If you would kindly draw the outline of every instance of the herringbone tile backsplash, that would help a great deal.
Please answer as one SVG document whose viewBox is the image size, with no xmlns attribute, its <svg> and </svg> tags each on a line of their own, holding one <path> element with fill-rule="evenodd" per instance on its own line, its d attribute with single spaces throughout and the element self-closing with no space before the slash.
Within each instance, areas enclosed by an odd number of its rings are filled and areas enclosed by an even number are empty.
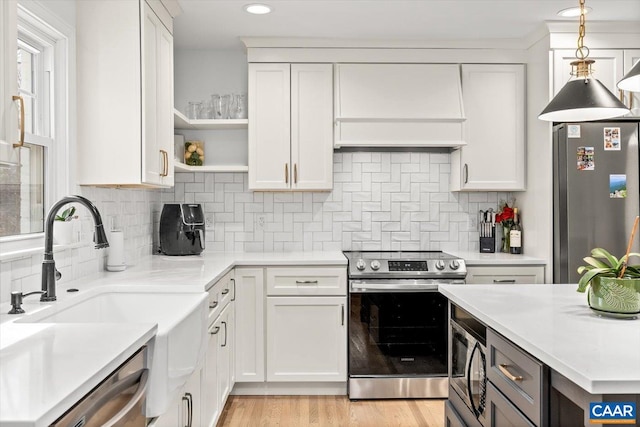
<svg viewBox="0 0 640 427">
<path fill-rule="evenodd" d="M 476 227 L 471 227 L 470 218 L 477 218 L 479 209 L 496 208 L 499 201 L 507 198 L 510 194 L 493 192 L 453 193 L 449 191 L 450 162 L 448 153 L 418 152 L 335 152 L 334 157 L 334 189 L 328 192 L 249 192 L 246 173 L 177 173 L 175 188 L 164 190 L 161 197 L 163 203 L 202 203 L 206 214 L 214 216 L 214 231 L 207 232 L 208 249 L 218 251 L 365 250 L 478 250 L 478 233 Z"/>
</svg>

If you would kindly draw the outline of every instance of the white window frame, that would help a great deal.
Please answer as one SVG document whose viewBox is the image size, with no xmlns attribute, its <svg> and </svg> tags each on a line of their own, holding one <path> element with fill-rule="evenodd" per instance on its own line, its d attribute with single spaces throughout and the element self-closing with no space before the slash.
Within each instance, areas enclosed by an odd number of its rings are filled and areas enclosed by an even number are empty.
<svg viewBox="0 0 640 427">
<path fill-rule="evenodd" d="M 20 0 L 17 8 L 18 30 L 36 41 L 40 40 L 51 43 L 54 57 L 51 82 L 54 95 L 50 110 L 51 120 L 50 138 L 25 133 L 25 142 L 35 143 L 46 147 L 45 164 L 45 193 L 44 202 L 45 208 L 44 217 L 46 218 L 48 208 L 57 200 L 70 193 L 71 185 L 75 176 L 75 170 L 71 167 L 75 160 L 73 147 L 75 143 L 74 123 L 75 117 L 75 104 L 69 101 L 75 100 L 75 29 L 60 18 L 46 7 L 46 3 L 33 0 Z M 0 260 L 15 258 L 42 251 L 44 247 L 44 233 L 31 233 L 33 234 L 8 236 L 0 238 Z M 17 32 L 13 37 L 18 37 Z"/>
</svg>

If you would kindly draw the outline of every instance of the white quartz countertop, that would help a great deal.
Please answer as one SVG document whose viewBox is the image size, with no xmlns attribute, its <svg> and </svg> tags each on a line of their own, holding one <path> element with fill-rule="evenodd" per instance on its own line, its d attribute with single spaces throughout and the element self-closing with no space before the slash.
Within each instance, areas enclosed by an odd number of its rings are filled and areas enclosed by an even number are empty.
<svg viewBox="0 0 640 427">
<path fill-rule="evenodd" d="M 45 426 L 54 421 L 157 333 L 157 324 L 92 323 L 88 324 L 18 323 L 14 321 L 25 315 L 8 315 L 10 304 L 0 304 L 0 426 Z M 65 283 L 57 287 L 58 302 L 41 304 L 36 296 L 25 299 L 22 306 L 28 315 L 54 309 L 57 304 L 70 304 L 74 298 L 80 298 L 83 292 L 107 286 L 112 290 L 121 287 L 125 291 L 135 287 L 158 286 L 181 292 L 204 292 L 231 269 L 237 266 L 275 266 L 346 265 L 347 261 L 341 251 L 325 252 L 247 253 L 207 253 L 197 256 L 175 257 L 156 255 L 145 257 L 123 272 L 101 272 L 89 277 Z M 76 288 L 78 292 L 66 292 Z"/>
<path fill-rule="evenodd" d="M 440 292 L 456 304 L 551 368 L 591 394 L 640 394 L 640 319 L 632 320 L 604 318 L 596 315 L 588 308 L 586 294 L 576 292 L 576 285 L 439 285 Z"/>
<path fill-rule="evenodd" d="M 21 324 L 5 323 L 0 326 L 0 425 L 8 427 L 27 426 L 48 426 L 90 391 L 155 335 L 157 327 L 153 324 Z"/>
<path fill-rule="evenodd" d="M 492 253 L 483 253 L 468 251 L 446 251 L 449 253 L 465 260 L 466 266 L 473 266 L 492 265 L 496 266 L 503 265 L 537 265 L 546 266 L 546 260 L 525 255 L 514 255 L 500 252 Z"/>
</svg>

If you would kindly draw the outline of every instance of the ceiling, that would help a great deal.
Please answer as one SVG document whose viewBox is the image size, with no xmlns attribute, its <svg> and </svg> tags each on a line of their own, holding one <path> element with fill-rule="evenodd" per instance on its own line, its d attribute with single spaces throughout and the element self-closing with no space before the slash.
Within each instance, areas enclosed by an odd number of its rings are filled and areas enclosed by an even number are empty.
<svg viewBox="0 0 640 427">
<path fill-rule="evenodd" d="M 182 49 L 230 49 L 243 47 L 239 37 L 292 37 L 342 39 L 388 42 L 404 42 L 415 43 L 427 41 L 522 39 L 539 29 L 544 21 L 563 20 L 576 23 L 577 33 L 577 18 L 561 18 L 556 15 L 557 10 L 578 5 L 578 0 L 263 0 L 179 0 L 184 12 L 175 19 L 174 34 L 176 47 Z M 586 5 L 594 10 L 587 15 L 587 46 L 590 21 L 640 21 L 640 0 L 586 0 Z M 254 2 L 261 2 L 272 6 L 273 12 L 267 15 L 250 15 L 243 10 L 243 6 Z"/>
</svg>

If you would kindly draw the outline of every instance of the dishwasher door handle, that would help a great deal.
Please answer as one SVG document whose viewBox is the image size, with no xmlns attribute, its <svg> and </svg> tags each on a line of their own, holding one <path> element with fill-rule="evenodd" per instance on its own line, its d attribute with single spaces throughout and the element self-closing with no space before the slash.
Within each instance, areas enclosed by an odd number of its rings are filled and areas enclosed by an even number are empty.
<svg viewBox="0 0 640 427">
<path fill-rule="evenodd" d="M 130 375 L 115 383 L 83 413 L 77 417 L 77 421 L 70 425 L 76 425 L 84 419 L 84 424 L 88 423 L 94 415 L 110 401 L 137 383 L 138 385 L 135 392 L 125 406 L 109 420 L 102 424 L 105 427 L 112 427 L 121 422 L 144 397 L 146 394 L 149 369 L 142 369 Z"/>
</svg>

